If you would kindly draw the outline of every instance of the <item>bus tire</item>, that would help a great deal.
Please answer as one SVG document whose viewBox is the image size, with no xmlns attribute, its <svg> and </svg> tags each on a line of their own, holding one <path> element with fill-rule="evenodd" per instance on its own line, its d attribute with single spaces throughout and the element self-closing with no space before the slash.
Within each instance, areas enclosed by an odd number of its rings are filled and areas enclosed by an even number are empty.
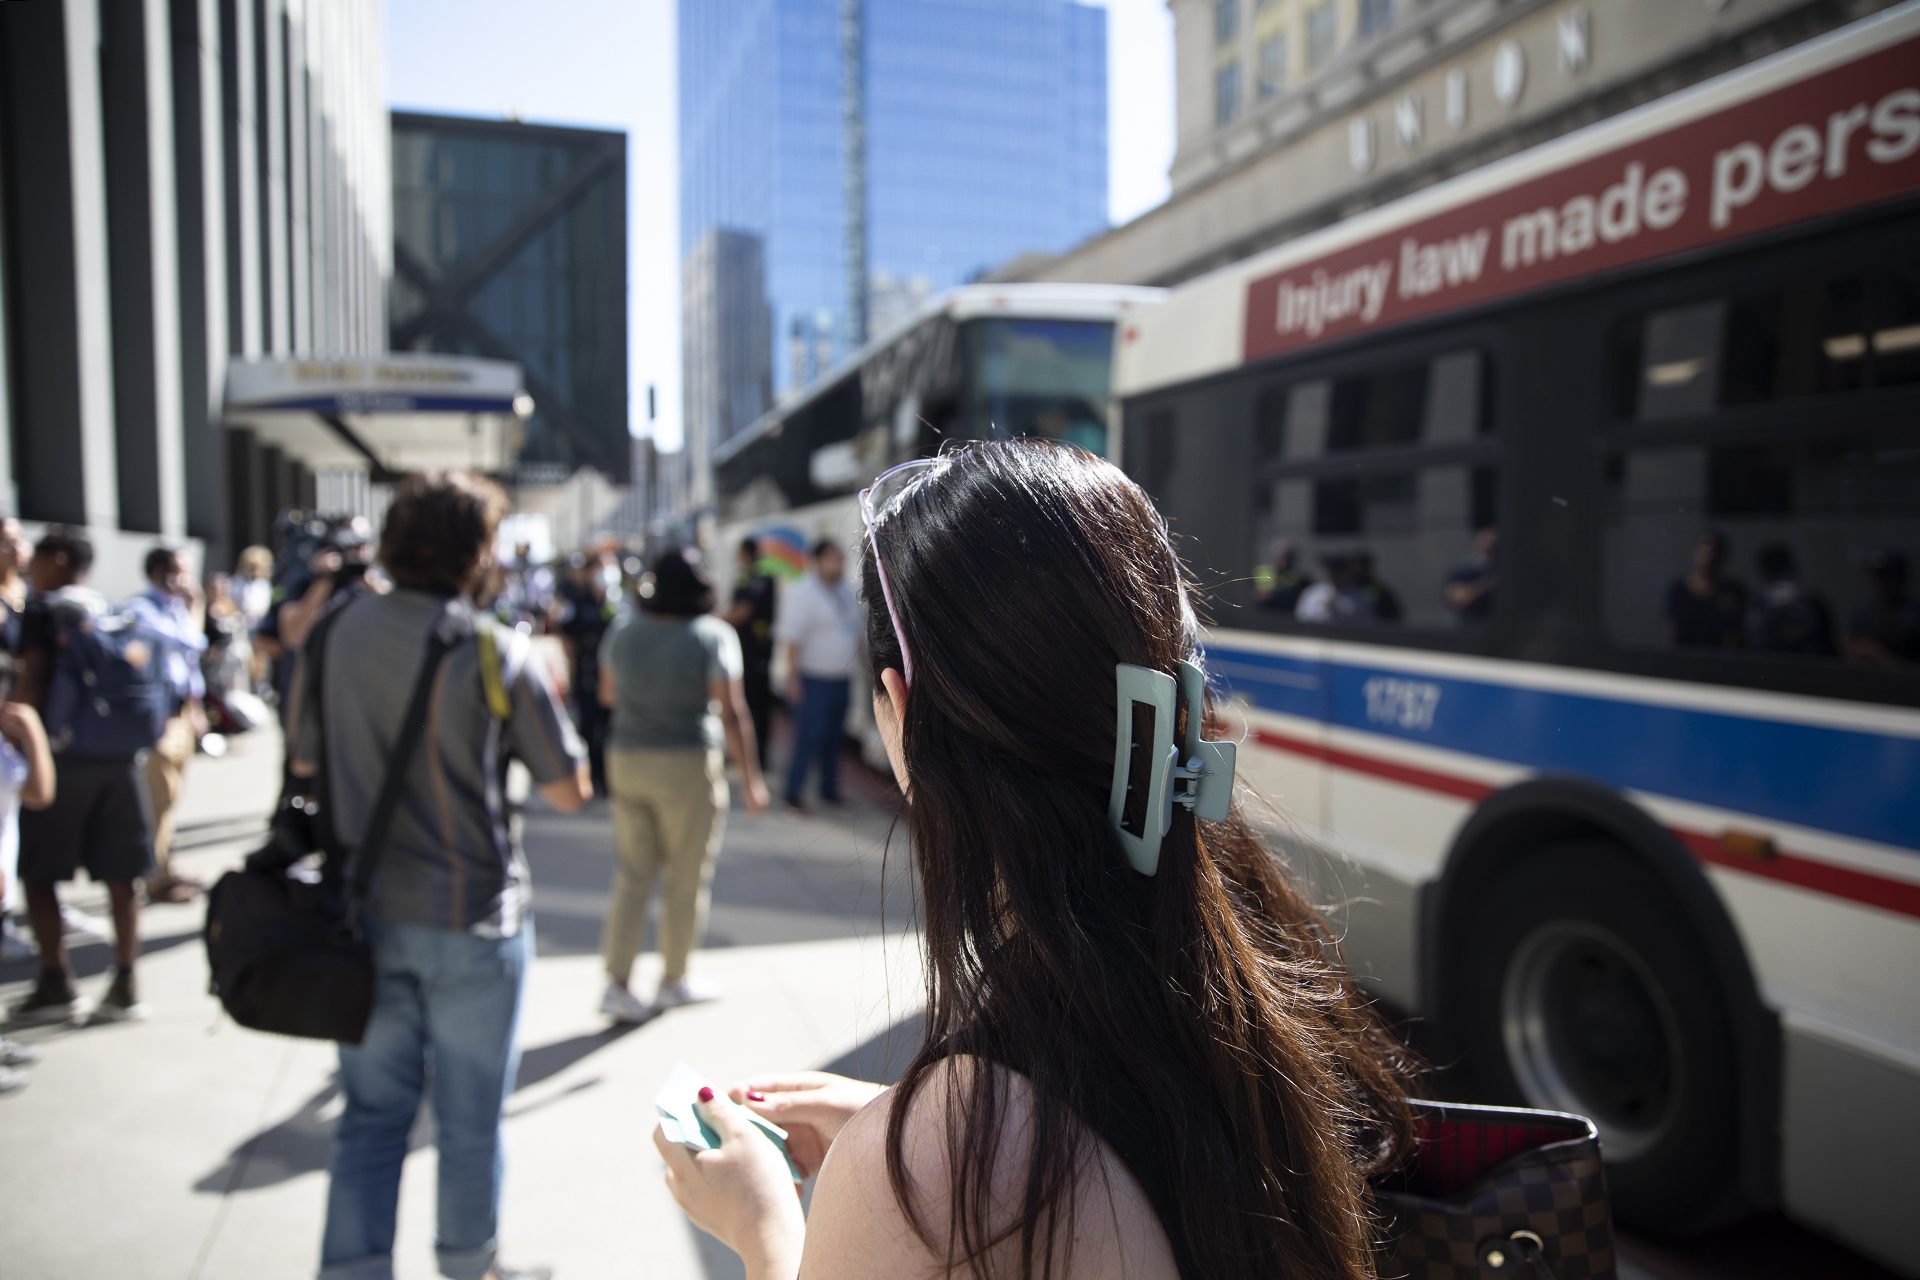
<svg viewBox="0 0 1920 1280">
<path fill-rule="evenodd" d="M 1641 1230 L 1672 1233 L 1698 1224 L 1734 1183 L 1738 1164 L 1739 1078 L 1727 1002 L 1689 920 L 1653 872 L 1620 847 L 1597 839 L 1556 844 L 1527 855 L 1495 878 L 1466 915 L 1465 952 L 1451 1003 L 1477 1098 L 1585 1114 L 1600 1128 L 1615 1216 Z"/>
</svg>

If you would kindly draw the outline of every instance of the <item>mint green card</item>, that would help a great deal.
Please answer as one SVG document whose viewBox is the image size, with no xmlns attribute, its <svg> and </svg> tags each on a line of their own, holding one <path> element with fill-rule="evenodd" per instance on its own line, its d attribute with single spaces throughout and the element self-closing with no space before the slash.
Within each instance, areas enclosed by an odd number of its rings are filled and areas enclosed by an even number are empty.
<svg viewBox="0 0 1920 1280">
<path fill-rule="evenodd" d="M 717 1150 L 721 1145 L 720 1135 L 701 1119 L 695 1106 L 699 1090 L 711 1083 L 682 1061 L 677 1064 L 655 1099 L 655 1106 L 660 1126 L 668 1140 L 695 1150 Z M 794 1181 L 803 1181 L 803 1176 L 787 1154 L 786 1131 L 748 1110 L 747 1115 L 752 1124 L 779 1149 Z M 716 1086 L 715 1093 L 724 1097 Z"/>
</svg>

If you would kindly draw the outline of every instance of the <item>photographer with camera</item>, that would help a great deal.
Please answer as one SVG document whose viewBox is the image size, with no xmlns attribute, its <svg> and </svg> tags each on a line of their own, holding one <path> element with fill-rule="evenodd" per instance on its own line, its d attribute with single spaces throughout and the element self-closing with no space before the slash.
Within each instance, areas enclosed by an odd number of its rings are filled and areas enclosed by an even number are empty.
<svg viewBox="0 0 1920 1280">
<path fill-rule="evenodd" d="M 283 596 L 270 611 L 265 625 L 286 652 L 297 652 L 316 621 L 331 607 L 369 591 L 382 592 L 387 589 L 384 578 L 368 575 L 373 566 L 371 537 L 367 520 L 362 517 L 334 517 L 327 520 L 324 533 L 306 563 L 306 572 L 291 582 Z"/>
</svg>

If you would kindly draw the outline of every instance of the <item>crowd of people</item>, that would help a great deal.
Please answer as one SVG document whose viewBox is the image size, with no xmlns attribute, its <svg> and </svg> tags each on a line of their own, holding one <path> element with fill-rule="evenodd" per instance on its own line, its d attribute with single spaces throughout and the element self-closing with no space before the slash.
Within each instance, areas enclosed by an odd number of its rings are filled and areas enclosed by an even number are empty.
<svg viewBox="0 0 1920 1280">
<path fill-rule="evenodd" d="M 793 810 L 842 802 L 838 765 L 857 667 L 905 805 L 902 824 L 919 878 L 928 979 L 927 1038 L 894 1089 L 817 1072 L 771 1074 L 700 1092 L 696 1113 L 719 1142 L 696 1152 L 656 1132 L 670 1190 L 694 1221 L 740 1253 L 754 1280 L 978 1272 L 1164 1278 L 1289 1275 L 1354 1280 L 1370 1273 L 1368 1182 L 1406 1158 L 1411 1125 L 1399 1048 L 1345 979 L 1327 930 L 1240 812 L 1229 761 L 1213 816 L 1167 801 L 1150 868 L 1132 859 L 1127 810 L 1140 754 L 1115 738 L 1115 680 L 1203 662 L 1189 583 L 1150 499 L 1115 467 L 1079 449 L 1022 440 L 979 444 L 919 463 L 863 495 L 867 539 L 856 593 L 840 545 L 817 544 L 806 577 L 777 591 L 755 544 L 741 545 L 727 602 L 696 550 L 667 550 L 642 566 L 596 551 L 549 568 L 494 551 L 507 502 L 492 483 L 461 471 L 419 474 L 397 485 L 377 539 L 357 520 L 294 521 L 277 553 L 251 551 L 203 596 L 177 548 L 153 548 L 141 597 L 116 608 L 85 587 L 93 551 L 76 532 L 50 529 L 28 556 L 15 528 L 0 537 L 1 677 L 15 682 L 0 710 L 0 837 L 13 843 L 41 966 L 17 1022 L 74 1017 L 57 886 L 83 868 L 110 893 L 117 966 L 91 1017 L 135 1018 L 139 904 L 198 891 L 170 861 L 168 816 L 222 698 L 269 689 L 287 734 L 286 796 L 326 815 L 325 876 L 346 877 L 375 972 L 372 1010 L 359 1042 L 339 1045 L 342 1109 L 332 1150 L 320 1261 L 322 1280 L 389 1280 L 403 1167 L 419 1110 L 433 1105 L 438 1161 L 436 1260 L 452 1280 L 535 1280 L 501 1260 L 502 1127 L 534 943 L 534 895 L 505 765 L 518 760 L 544 804 L 568 814 L 608 797 L 612 881 L 602 939 L 602 1015 L 618 1024 L 717 994 L 692 973 L 734 783 L 750 816 L 766 811 L 778 665 L 793 729 L 782 798 Z M 1366 596 L 1381 613 L 1391 595 L 1354 563 L 1298 592 Z M 658 896 L 661 979 L 649 998 L 632 989 L 648 911 Z M 758 1135 L 754 1114 L 786 1131 L 785 1153 Z M 808 1213 L 794 1194 L 793 1172 L 818 1180 Z M 1492 589 L 1450 582 L 1465 612 Z M 32 1052 L 5 1042 L 10 1081 Z"/>
<path fill-rule="evenodd" d="M 173 867 L 175 816 L 184 780 L 196 752 L 218 749 L 224 732 L 250 727 L 260 714 L 254 708 L 250 606 L 263 621 L 272 602 L 258 587 L 267 572 L 255 549 L 243 556 L 235 576 L 219 575 L 205 595 L 179 548 L 157 544 L 144 555 L 145 590 L 117 604 L 90 587 L 95 550 L 82 532 L 50 527 L 29 551 L 17 520 L 0 521 L 0 820 L 0 876 L 5 882 L 4 941 L 8 958 L 38 957 L 38 973 L 30 993 L 9 1010 L 11 1027 L 70 1021 L 81 1016 L 79 995 L 68 966 L 68 936 L 99 936 L 98 924 L 60 901 L 59 887 L 83 871 L 108 890 L 114 967 L 106 988 L 84 1013 L 85 1022 L 120 1022 L 144 1015 L 135 976 L 141 902 L 185 902 L 202 888 Z M 18 1091 L 36 1054 L 27 1045 L 0 1038 L 0 1092 Z M 18 908 L 24 907 L 32 941 L 14 925 Z"/>
</svg>

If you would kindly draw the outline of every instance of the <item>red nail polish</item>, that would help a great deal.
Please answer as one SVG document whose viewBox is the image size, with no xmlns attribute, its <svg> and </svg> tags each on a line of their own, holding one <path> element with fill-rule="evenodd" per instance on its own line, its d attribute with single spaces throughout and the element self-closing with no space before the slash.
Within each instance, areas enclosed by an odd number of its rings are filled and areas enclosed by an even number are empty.
<svg viewBox="0 0 1920 1280">
<path fill-rule="evenodd" d="M 715 1095 L 713 1089 L 707 1086 L 702 1086 L 698 1093 L 698 1098 L 700 1102 L 707 1103 L 714 1101 Z"/>
<path fill-rule="evenodd" d="M 763 1092 L 756 1090 L 748 1090 L 746 1096 L 750 1101 L 761 1102 L 766 1101 L 766 1096 Z"/>
</svg>

